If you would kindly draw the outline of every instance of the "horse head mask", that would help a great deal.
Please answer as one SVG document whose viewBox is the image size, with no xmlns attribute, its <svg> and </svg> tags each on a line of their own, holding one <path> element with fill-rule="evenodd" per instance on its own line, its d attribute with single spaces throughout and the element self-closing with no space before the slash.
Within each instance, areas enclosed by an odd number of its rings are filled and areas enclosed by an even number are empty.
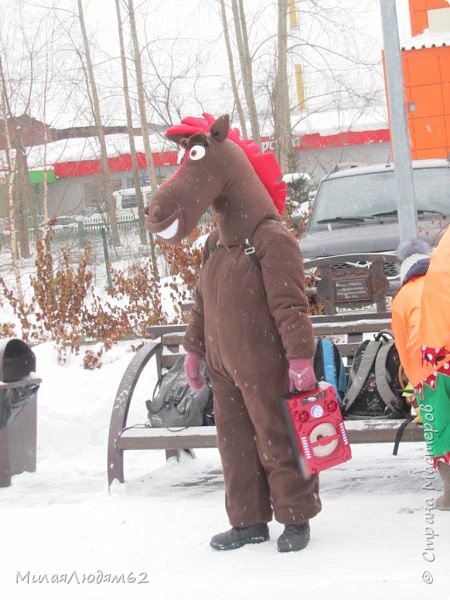
<svg viewBox="0 0 450 600">
<path fill-rule="evenodd" d="M 221 243 L 230 245 L 242 243 L 251 236 L 257 225 L 265 218 L 277 218 L 277 213 L 283 212 L 286 195 L 286 184 L 280 180 L 281 172 L 273 154 L 260 152 L 259 147 L 250 140 L 241 140 L 238 130 L 229 128 L 229 116 L 224 115 L 215 120 L 211 115 L 204 114 L 202 118 L 188 117 L 179 124 L 168 129 L 166 136 L 184 148 L 184 155 L 180 167 L 171 179 L 159 188 L 146 208 L 146 229 L 174 245 L 191 233 L 207 209 L 212 207 L 219 231 Z"/>
</svg>

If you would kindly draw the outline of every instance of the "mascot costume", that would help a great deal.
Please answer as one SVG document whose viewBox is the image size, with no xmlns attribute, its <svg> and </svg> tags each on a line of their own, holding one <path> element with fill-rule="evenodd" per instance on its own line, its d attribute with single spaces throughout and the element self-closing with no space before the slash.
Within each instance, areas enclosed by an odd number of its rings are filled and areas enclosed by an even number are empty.
<svg viewBox="0 0 450 600">
<path fill-rule="evenodd" d="M 444 492 L 435 502 L 436 509 L 450 510 L 450 227 L 447 230 L 430 257 L 430 264 L 423 284 L 419 338 L 421 342 L 423 362 L 430 370 L 429 376 L 423 380 L 423 385 L 418 387 L 419 403 L 424 429 L 424 435 L 428 453 L 432 458 L 443 482 Z"/>
<path fill-rule="evenodd" d="M 213 536 L 210 545 L 217 550 L 229 550 L 251 543 L 260 543 L 269 539 L 268 523 L 273 517 L 286 526 L 278 541 L 278 551 L 300 550 L 308 544 L 310 536 L 309 522 L 321 509 L 317 475 L 305 480 L 298 468 L 281 408 L 279 398 L 290 390 L 308 391 L 316 385 L 311 359 L 314 353 L 314 340 L 304 286 L 303 263 L 298 242 L 278 218 L 285 205 L 286 185 L 280 181 L 281 171 L 273 154 L 262 152 L 251 140 L 241 140 L 238 130 L 230 129 L 228 114 L 215 119 L 206 113 L 202 118 L 189 117 L 168 129 L 166 136 L 186 149 L 183 160 L 176 174 L 160 187 L 145 210 L 147 229 L 172 244 L 178 243 L 192 232 L 207 209 L 212 208 L 217 226 L 207 239 L 204 251 L 204 260 L 195 294 L 195 301 L 184 339 L 186 375 L 191 387 L 202 388 L 201 363 L 205 360 L 213 387 L 217 440 L 223 466 L 226 508 L 232 529 Z"/>
<path fill-rule="evenodd" d="M 450 311 L 450 229 L 448 229 L 433 253 L 428 243 L 420 239 L 403 242 L 398 249 L 398 254 L 401 261 L 400 273 L 401 287 L 392 302 L 392 328 L 402 364 L 409 379 L 415 390 L 416 402 L 419 407 L 424 430 L 424 436 L 428 455 L 441 476 L 444 488 L 444 494 L 436 499 L 435 507 L 442 510 L 450 510 Z"/>
</svg>

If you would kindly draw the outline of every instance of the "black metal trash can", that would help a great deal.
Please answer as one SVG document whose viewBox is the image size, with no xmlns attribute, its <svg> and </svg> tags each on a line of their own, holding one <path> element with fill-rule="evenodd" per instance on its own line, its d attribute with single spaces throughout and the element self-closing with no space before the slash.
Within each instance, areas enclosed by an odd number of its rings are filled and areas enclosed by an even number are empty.
<svg viewBox="0 0 450 600">
<path fill-rule="evenodd" d="M 27 344 L 20 339 L 11 338 L 0 340 L 0 487 L 10 486 L 11 482 L 11 476 L 26 471 L 34 472 L 36 468 L 37 425 L 37 393 L 41 380 L 34 376 L 36 365 L 35 355 Z"/>
</svg>

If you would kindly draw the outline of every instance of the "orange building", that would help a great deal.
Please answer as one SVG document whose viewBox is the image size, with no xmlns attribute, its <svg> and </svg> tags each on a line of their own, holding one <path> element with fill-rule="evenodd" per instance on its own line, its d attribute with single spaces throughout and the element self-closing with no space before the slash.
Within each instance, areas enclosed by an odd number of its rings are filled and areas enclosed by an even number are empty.
<svg viewBox="0 0 450 600">
<path fill-rule="evenodd" d="M 412 39 L 402 47 L 402 63 L 412 155 L 412 159 L 439 158 L 447 158 L 450 153 L 450 6 L 447 0 L 409 0 Z"/>
<path fill-rule="evenodd" d="M 450 15 L 448 11 L 449 7 L 447 0 L 409 0 L 410 19 L 412 36 L 418 36 L 426 29 L 433 31 L 438 31 L 449 32 L 450 20 Z"/>
</svg>

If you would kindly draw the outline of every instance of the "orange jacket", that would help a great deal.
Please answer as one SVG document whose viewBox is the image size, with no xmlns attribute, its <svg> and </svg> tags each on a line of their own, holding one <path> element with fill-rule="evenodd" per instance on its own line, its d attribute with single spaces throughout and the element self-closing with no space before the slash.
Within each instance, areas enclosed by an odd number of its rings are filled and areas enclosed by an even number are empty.
<svg viewBox="0 0 450 600">
<path fill-rule="evenodd" d="M 432 371 L 432 366 L 423 364 L 420 349 L 422 344 L 420 336 L 421 306 L 421 298 L 426 276 L 421 276 L 412 279 L 402 286 L 392 301 L 392 330 L 399 355 L 401 363 L 409 380 L 414 387 L 429 375 Z"/>
<path fill-rule="evenodd" d="M 448 228 L 435 250 L 431 255 L 430 262 L 423 286 L 421 316 L 419 334 L 419 338 L 421 346 L 439 349 L 444 347 L 450 351 L 450 228 Z"/>
</svg>

